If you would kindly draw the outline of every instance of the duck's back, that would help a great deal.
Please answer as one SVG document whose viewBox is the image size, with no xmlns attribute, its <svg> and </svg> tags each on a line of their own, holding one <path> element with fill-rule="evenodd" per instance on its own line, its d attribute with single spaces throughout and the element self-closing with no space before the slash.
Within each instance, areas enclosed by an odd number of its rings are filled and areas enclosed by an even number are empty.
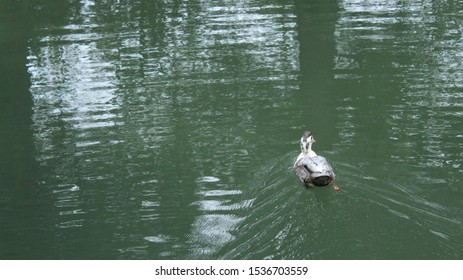
<svg viewBox="0 0 463 280">
<path fill-rule="evenodd" d="M 299 158 L 295 165 L 295 172 L 301 181 L 308 185 L 312 184 L 318 186 L 326 186 L 334 180 L 335 175 L 331 166 L 325 158 L 321 156 L 315 156 L 313 157 L 305 157 Z"/>
</svg>

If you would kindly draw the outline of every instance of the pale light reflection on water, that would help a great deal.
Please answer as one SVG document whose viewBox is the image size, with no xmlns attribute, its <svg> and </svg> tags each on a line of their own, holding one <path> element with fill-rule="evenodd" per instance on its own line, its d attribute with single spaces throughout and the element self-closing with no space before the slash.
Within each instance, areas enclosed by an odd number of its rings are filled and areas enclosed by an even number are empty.
<svg viewBox="0 0 463 280">
<path fill-rule="evenodd" d="M 80 20 L 39 38 L 30 50 L 29 67 L 33 83 L 35 141 L 43 178 L 40 185 L 51 190 L 59 216 L 56 220 L 56 228 L 63 229 L 82 228 L 87 231 L 100 225 L 113 231 L 95 235 L 95 239 L 115 244 L 109 253 L 96 252 L 96 256 L 123 258 L 206 258 L 235 237 L 229 232 L 245 218 L 235 211 L 252 206 L 252 199 L 242 199 L 241 180 L 236 182 L 249 166 L 251 154 L 255 154 L 256 146 L 248 137 L 256 134 L 258 114 L 254 112 L 254 99 L 261 100 L 261 106 L 269 108 L 285 106 L 285 103 L 275 104 L 276 99 L 282 100 L 297 86 L 298 52 L 292 6 L 269 5 L 262 7 L 243 3 L 231 6 L 187 4 L 175 8 L 165 4 L 166 17 L 158 15 L 166 28 L 160 33 L 143 11 L 135 9 L 133 14 L 128 14 L 124 25 L 112 24 L 108 26 L 98 24 L 98 6 L 86 0 L 80 12 Z M 70 257 L 91 256 L 87 253 L 70 252 Z M 268 95 L 278 93 L 278 96 L 266 101 Z"/>
</svg>

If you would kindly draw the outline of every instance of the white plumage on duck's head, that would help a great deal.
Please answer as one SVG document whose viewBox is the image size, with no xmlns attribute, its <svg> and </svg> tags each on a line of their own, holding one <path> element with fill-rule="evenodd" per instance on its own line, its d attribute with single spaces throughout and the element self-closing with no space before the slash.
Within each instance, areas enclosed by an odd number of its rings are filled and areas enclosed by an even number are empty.
<svg viewBox="0 0 463 280">
<path fill-rule="evenodd" d="M 301 144 L 301 152 L 305 154 L 307 154 L 311 151 L 312 143 L 314 143 L 316 142 L 311 132 L 306 130 L 301 138 L 300 146 Z"/>
</svg>

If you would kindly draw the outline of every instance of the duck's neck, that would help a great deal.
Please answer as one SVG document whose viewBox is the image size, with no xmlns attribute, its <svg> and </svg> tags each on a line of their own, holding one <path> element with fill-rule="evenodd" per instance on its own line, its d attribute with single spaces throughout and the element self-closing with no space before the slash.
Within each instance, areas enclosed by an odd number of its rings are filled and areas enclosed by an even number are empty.
<svg viewBox="0 0 463 280">
<path fill-rule="evenodd" d="M 318 155 L 312 150 L 312 143 L 309 143 L 308 148 L 306 152 L 306 155 L 310 157 L 313 157 Z"/>
<path fill-rule="evenodd" d="M 302 150 L 299 156 L 298 155 L 297 161 L 302 158 L 310 157 L 314 157 L 318 155 L 311 149 L 312 144 L 310 143 L 308 148 L 307 151 Z"/>
<path fill-rule="evenodd" d="M 318 155 L 314 152 L 315 151 L 310 150 L 305 154 L 309 157 L 314 157 Z"/>
</svg>

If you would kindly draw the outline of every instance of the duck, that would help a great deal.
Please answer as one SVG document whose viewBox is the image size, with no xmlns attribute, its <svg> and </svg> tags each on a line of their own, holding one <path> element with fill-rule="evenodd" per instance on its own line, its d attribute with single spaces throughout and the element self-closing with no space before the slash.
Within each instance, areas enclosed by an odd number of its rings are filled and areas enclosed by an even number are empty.
<svg viewBox="0 0 463 280">
<path fill-rule="evenodd" d="M 314 186 L 320 187 L 329 185 L 335 178 L 335 174 L 332 167 L 328 162 L 325 157 L 317 155 L 312 149 L 312 144 L 316 142 L 314 137 L 311 131 L 305 131 L 302 136 L 300 140 L 300 144 L 301 152 L 297 158 L 294 164 L 294 170 L 300 181 L 304 183 L 307 188 Z M 337 190 L 337 186 L 333 185 L 333 189 Z"/>
</svg>

